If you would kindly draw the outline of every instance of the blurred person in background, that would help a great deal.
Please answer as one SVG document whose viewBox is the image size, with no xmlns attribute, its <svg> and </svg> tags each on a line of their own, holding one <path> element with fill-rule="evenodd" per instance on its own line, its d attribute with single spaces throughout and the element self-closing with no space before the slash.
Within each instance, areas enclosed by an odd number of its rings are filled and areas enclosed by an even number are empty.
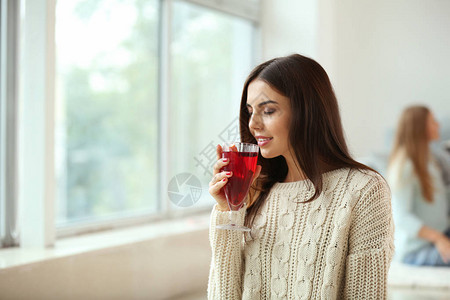
<svg viewBox="0 0 450 300">
<path fill-rule="evenodd" d="M 411 106 L 404 110 L 401 116 L 389 162 L 388 173 L 388 179 L 391 189 L 394 220 L 396 228 L 395 237 L 396 254 L 394 259 L 407 264 L 430 266 L 450 266 L 450 227 L 448 215 L 449 201 L 443 177 L 443 172 L 438 162 L 431 153 L 430 143 L 439 139 L 439 124 L 430 110 L 424 106 Z"/>
</svg>

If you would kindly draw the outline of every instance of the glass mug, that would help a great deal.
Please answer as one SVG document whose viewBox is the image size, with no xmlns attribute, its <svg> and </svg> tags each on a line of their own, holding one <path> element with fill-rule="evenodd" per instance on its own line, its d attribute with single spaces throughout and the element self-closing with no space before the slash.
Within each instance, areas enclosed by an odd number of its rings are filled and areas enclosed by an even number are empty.
<svg viewBox="0 0 450 300">
<path fill-rule="evenodd" d="M 237 142 L 233 143 L 226 143 L 222 145 L 222 158 L 228 158 L 229 164 L 223 167 L 220 171 L 231 171 L 232 175 L 224 187 L 224 192 L 230 211 L 230 224 L 225 224 L 217 225 L 218 230 L 219 229 L 245 231 L 250 231 L 250 229 L 244 226 L 238 226 L 231 221 L 231 213 L 240 209 L 244 204 L 244 200 L 249 190 L 256 168 L 259 149 L 258 145 L 246 143 Z"/>
</svg>

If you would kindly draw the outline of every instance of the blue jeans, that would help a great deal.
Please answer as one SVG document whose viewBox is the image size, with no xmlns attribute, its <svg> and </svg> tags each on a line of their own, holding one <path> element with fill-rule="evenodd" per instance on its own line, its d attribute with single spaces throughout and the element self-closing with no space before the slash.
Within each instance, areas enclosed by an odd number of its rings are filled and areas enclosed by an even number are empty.
<svg viewBox="0 0 450 300">
<path fill-rule="evenodd" d="M 445 263 L 442 259 L 436 247 L 432 243 L 416 251 L 405 256 L 403 263 L 420 266 L 450 266 L 450 262 Z M 443 233 L 450 238 L 450 227 Z"/>
</svg>

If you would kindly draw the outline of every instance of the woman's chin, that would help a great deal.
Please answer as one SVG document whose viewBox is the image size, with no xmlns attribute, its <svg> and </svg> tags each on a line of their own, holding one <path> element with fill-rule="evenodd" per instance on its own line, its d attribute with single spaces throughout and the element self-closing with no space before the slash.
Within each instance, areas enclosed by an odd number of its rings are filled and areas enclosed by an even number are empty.
<svg viewBox="0 0 450 300">
<path fill-rule="evenodd" d="M 267 151 L 260 149 L 261 156 L 266 159 L 269 159 L 274 158 L 278 156 L 280 155 L 272 155 L 274 154 L 269 151 Z"/>
</svg>

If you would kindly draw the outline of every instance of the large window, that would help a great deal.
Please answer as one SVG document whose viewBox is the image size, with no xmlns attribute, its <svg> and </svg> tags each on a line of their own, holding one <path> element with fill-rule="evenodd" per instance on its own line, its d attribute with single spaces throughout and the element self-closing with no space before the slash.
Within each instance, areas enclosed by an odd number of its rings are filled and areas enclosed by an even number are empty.
<svg viewBox="0 0 450 300">
<path fill-rule="evenodd" d="M 252 65 L 253 21 L 224 12 L 231 8 L 219 10 L 185 1 L 131 0 L 59 0 L 56 6 L 55 36 L 56 44 L 56 94 L 55 162 L 57 179 L 56 196 L 56 224 L 60 228 L 141 216 L 161 216 L 211 206 L 213 201 L 208 195 L 207 189 L 215 156 L 212 152 L 215 144 L 236 138 L 238 109 L 243 82 Z"/>
<path fill-rule="evenodd" d="M 0 223 L 0 247 L 14 246 L 37 247 L 53 245 L 57 237 L 135 224 L 210 210 L 215 201 L 208 195 L 208 184 L 212 175 L 212 166 L 216 160 L 215 147 L 220 142 L 238 140 L 238 112 L 243 83 L 255 62 L 254 42 L 259 13 L 259 0 L 238 1 L 180 0 L 0 0 Z"/>
</svg>

